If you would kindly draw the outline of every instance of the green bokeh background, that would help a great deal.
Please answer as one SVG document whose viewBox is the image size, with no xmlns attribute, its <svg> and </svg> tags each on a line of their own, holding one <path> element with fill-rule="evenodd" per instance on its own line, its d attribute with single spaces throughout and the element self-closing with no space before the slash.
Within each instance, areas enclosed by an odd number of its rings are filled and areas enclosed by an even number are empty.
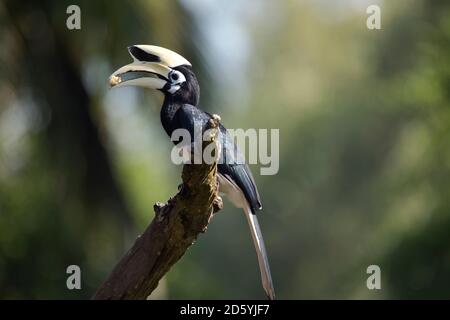
<svg viewBox="0 0 450 320">
<path fill-rule="evenodd" d="M 129 44 L 155 44 L 178 51 L 192 62 L 202 89 L 201 108 L 220 115 L 229 128 L 280 128 L 280 170 L 276 176 L 260 176 L 258 166 L 252 166 L 265 210 L 259 215 L 268 250 L 278 299 L 334 299 L 445 298 L 450 297 L 450 15 L 450 2 L 443 0 L 404 0 L 384 1 L 346 0 L 226 1 L 189 0 L 177 1 L 1 1 L 0 13 L 0 298 L 63 299 L 89 298 L 153 216 L 152 203 L 166 200 L 177 191 L 181 168 L 170 163 L 171 144 L 159 124 L 160 95 L 132 88 L 109 91 L 106 80 L 112 71 L 130 61 L 126 48 Z M 207 231 L 162 281 L 152 298 L 183 299 L 236 299 L 263 298 L 256 258 L 244 215 L 227 201 L 224 208 L 213 220 Z M 82 291 L 66 289 L 66 266 L 77 263 L 82 269 Z M 66 29 L 66 8 L 73 3 L 81 7 L 82 30 Z M 369 30 L 366 26 L 368 4 L 379 4 L 382 14 L 382 30 Z M 382 290 L 368 290 L 366 268 L 373 264 L 381 266 Z"/>
</svg>

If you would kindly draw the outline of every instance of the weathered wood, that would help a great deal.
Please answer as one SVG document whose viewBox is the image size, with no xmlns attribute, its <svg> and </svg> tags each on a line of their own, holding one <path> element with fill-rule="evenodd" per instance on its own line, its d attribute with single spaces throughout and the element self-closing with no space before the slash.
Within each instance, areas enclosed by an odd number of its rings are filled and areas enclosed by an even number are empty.
<svg viewBox="0 0 450 320">
<path fill-rule="evenodd" d="M 158 203 L 154 205 L 155 217 L 151 223 L 117 265 L 107 279 L 96 292 L 92 299 L 146 299 L 157 286 L 159 281 L 169 270 L 185 253 L 189 246 L 193 244 L 199 234 L 205 232 L 213 213 L 221 209 L 222 205 L 221 200 L 218 196 L 218 186 L 216 178 L 217 164 L 204 164 L 184 164 L 182 175 L 183 183 L 177 195 L 169 200 L 165 205 Z M 209 127 L 217 131 L 218 119 L 210 120 Z M 216 137 L 218 132 L 214 131 Z"/>
</svg>

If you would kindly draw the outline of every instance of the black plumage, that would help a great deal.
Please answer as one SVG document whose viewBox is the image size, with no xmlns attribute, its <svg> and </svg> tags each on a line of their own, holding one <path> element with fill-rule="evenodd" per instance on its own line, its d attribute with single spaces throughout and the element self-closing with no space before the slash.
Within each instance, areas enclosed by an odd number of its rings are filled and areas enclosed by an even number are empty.
<svg viewBox="0 0 450 320">
<path fill-rule="evenodd" d="M 199 101 L 200 89 L 196 78 L 189 66 L 180 66 L 175 69 L 183 73 L 187 80 L 175 94 L 170 94 L 163 89 L 165 93 L 165 99 L 160 114 L 161 118 L 161 122 L 167 134 L 171 136 L 174 130 L 179 129 L 185 129 L 189 131 L 193 143 L 195 126 L 201 126 L 203 133 L 208 122 L 213 116 L 195 106 Z M 218 171 L 222 176 L 238 186 L 242 191 L 253 213 L 262 208 L 259 194 L 252 174 L 241 153 L 223 125 L 220 125 L 219 136 L 219 140 L 221 151 L 218 167 Z"/>
<path fill-rule="evenodd" d="M 195 155 L 195 143 L 196 135 L 204 132 L 209 121 L 214 116 L 199 109 L 200 88 L 190 63 L 185 58 L 170 50 L 161 47 L 144 45 L 136 45 L 128 48 L 133 58 L 133 62 L 118 69 L 110 76 L 110 85 L 119 87 L 128 85 L 137 86 L 160 90 L 165 96 L 160 115 L 163 128 L 172 139 L 174 131 L 178 129 L 184 129 L 189 132 L 191 141 L 185 141 L 186 135 L 173 143 L 185 148 L 187 142 Z M 267 295 L 271 299 L 275 298 L 269 263 L 260 227 L 255 212 L 261 209 L 261 202 L 255 182 L 250 170 L 232 137 L 224 126 L 220 124 L 219 131 L 220 158 L 218 160 L 218 174 L 219 190 L 229 198 L 234 205 L 243 209 L 249 225 L 251 234 L 256 250 L 261 276 L 262 284 Z"/>
</svg>

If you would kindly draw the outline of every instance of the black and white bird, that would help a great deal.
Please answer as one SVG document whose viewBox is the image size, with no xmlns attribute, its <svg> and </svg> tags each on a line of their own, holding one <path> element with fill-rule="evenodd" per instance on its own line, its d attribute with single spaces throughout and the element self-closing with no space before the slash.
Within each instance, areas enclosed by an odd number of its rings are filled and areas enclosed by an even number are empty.
<svg viewBox="0 0 450 320">
<path fill-rule="evenodd" d="M 110 76 L 110 87 L 135 86 L 159 90 L 164 94 L 164 102 L 161 109 L 160 115 L 162 126 L 170 137 L 176 129 L 184 129 L 189 131 L 194 138 L 195 125 L 200 124 L 204 127 L 212 116 L 198 108 L 200 88 L 190 62 L 180 55 L 168 49 L 156 46 L 146 45 L 135 45 L 127 48 L 133 59 L 133 62 L 120 68 Z M 235 206 L 244 210 L 249 224 L 258 259 L 263 287 L 269 299 L 274 299 L 275 295 L 266 251 L 262 235 L 255 212 L 262 209 L 260 197 L 252 174 L 242 155 L 224 126 L 220 125 L 219 135 L 220 153 L 220 159 L 218 163 L 218 171 L 219 191 L 227 196 Z"/>
</svg>

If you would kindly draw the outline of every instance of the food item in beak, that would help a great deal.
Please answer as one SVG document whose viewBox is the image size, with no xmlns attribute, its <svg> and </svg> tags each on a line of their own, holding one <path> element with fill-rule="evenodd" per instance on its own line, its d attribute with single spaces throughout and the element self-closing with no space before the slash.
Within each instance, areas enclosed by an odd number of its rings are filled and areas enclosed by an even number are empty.
<svg viewBox="0 0 450 320">
<path fill-rule="evenodd" d="M 109 82 L 111 87 L 112 87 L 122 82 L 122 79 L 118 76 L 113 75 L 113 76 L 110 77 Z"/>
</svg>

